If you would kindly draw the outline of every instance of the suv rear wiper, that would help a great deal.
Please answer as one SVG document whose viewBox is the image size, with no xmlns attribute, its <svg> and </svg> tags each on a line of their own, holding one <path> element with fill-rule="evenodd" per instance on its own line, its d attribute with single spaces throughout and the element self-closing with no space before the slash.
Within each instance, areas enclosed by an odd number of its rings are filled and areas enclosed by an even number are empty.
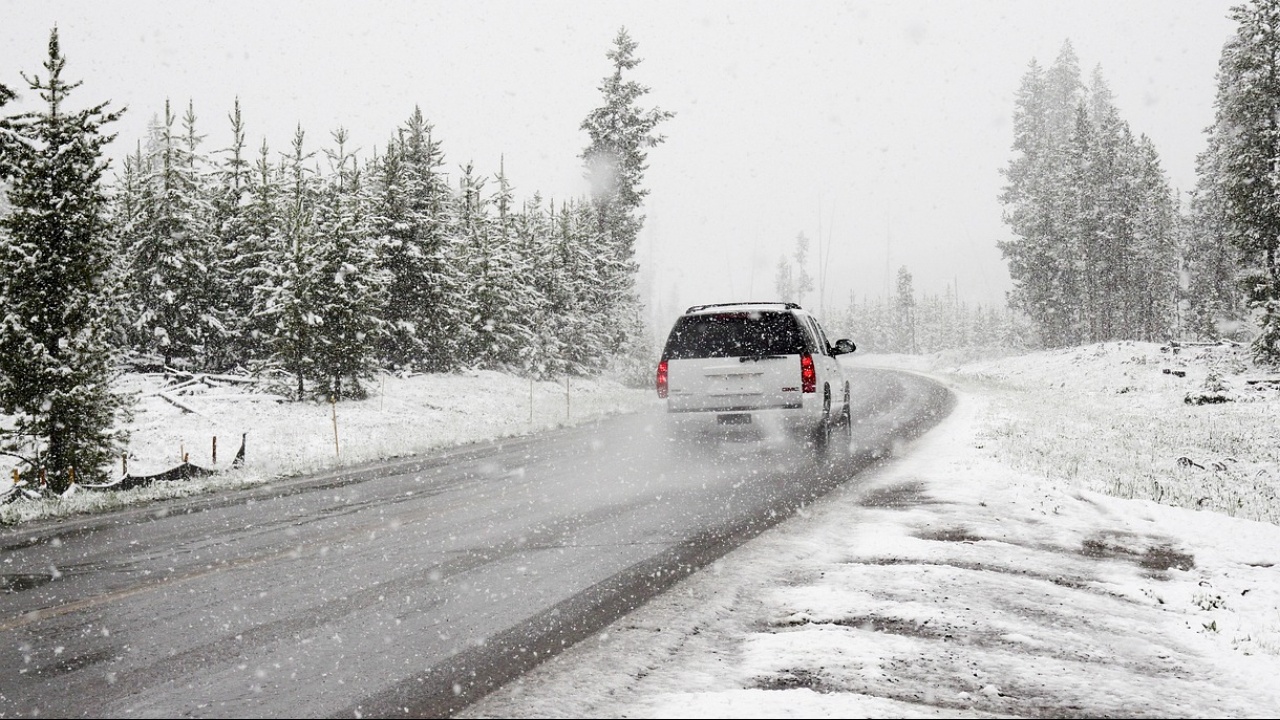
<svg viewBox="0 0 1280 720">
<path fill-rule="evenodd" d="M 750 361 L 756 362 L 762 360 L 781 359 L 785 359 L 786 355 L 769 354 L 767 355 L 752 355 L 739 357 L 739 361 L 744 363 Z"/>
</svg>

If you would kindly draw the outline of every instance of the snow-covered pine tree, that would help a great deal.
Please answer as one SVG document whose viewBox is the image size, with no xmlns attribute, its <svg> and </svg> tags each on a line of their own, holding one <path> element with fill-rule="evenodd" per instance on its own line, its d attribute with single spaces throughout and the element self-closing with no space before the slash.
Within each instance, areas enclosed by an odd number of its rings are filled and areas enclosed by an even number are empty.
<svg viewBox="0 0 1280 720">
<path fill-rule="evenodd" d="M 190 348 L 190 355 L 195 366 L 207 370 L 224 370 L 232 363 L 229 315 L 230 277 L 221 262 L 223 255 L 221 228 L 212 203 L 217 193 L 209 170 L 210 160 L 199 151 L 205 136 L 196 133 L 197 118 L 190 100 L 182 122 L 187 168 L 194 178 L 194 219 L 188 251 L 193 259 L 194 272 L 188 280 L 185 335 Z"/>
<path fill-rule="evenodd" d="M 553 234 L 554 221 L 551 210 L 544 208 L 541 195 L 535 192 L 532 198 L 525 202 L 514 223 L 514 230 L 517 246 L 525 268 L 522 305 L 525 309 L 522 320 L 529 333 L 528 344 L 521 349 L 518 362 L 521 370 L 531 378 L 544 379 L 558 375 L 561 370 L 558 364 L 563 352 L 558 339 L 550 306 L 556 280 L 554 271 Z"/>
<path fill-rule="evenodd" d="M 488 361 L 495 367 L 508 370 L 521 370 L 520 358 L 534 341 L 534 329 L 530 319 L 536 315 L 538 294 L 532 285 L 530 268 L 533 260 L 524 252 L 519 233 L 520 222 L 514 207 L 514 192 L 505 172 L 505 162 L 500 162 L 496 189 L 488 204 L 495 213 L 488 223 L 489 243 L 491 260 L 489 266 L 496 303 L 495 308 L 487 314 L 490 318 Z"/>
<path fill-rule="evenodd" d="M 1046 76 L 1046 94 L 1047 166 L 1039 169 L 1045 175 L 1044 202 L 1049 221 L 1041 240 L 1046 246 L 1044 266 L 1040 270 L 1048 280 L 1042 312 L 1044 336 L 1051 346 L 1072 345 L 1081 341 L 1083 323 L 1081 277 L 1084 261 L 1078 241 L 1083 231 L 1077 224 L 1080 219 L 1081 188 L 1088 138 L 1079 114 L 1084 89 L 1077 57 L 1071 42 L 1066 40 Z M 1071 158 L 1073 137 L 1075 156 Z"/>
<path fill-rule="evenodd" d="M 133 323 L 140 349 L 158 353 L 167 367 L 178 357 L 201 368 L 209 364 L 208 349 L 224 331 L 213 307 L 219 295 L 209 270 L 216 256 L 203 177 L 205 159 L 198 154 L 199 137 L 194 132 L 194 113 L 189 110 L 185 120 L 185 135 L 179 134 L 175 126 L 178 121 L 167 100 L 163 117 L 153 125 L 143 186 L 143 207 L 128 253 L 131 265 L 128 275 L 129 296 L 135 313 Z"/>
<path fill-rule="evenodd" d="M 641 186 L 647 166 L 647 150 L 665 141 L 665 137 L 655 132 L 658 125 L 673 117 L 674 113 L 655 108 L 645 109 L 637 104 L 651 89 L 624 75 L 634 70 L 642 61 L 634 55 L 638 45 L 622 27 L 614 39 L 614 46 L 606 55 L 613 65 L 613 72 L 603 80 L 600 89 L 604 97 L 604 104 L 590 112 L 580 127 L 589 134 L 590 143 L 581 155 L 592 192 L 592 201 L 597 210 L 601 233 L 613 241 L 624 260 L 630 262 L 634 255 L 634 244 L 643 222 L 639 211 L 649 191 Z"/>
<path fill-rule="evenodd" d="M 1129 274 L 1127 306 L 1130 310 L 1128 338 L 1154 342 L 1166 341 L 1174 336 L 1179 298 L 1180 256 L 1177 240 L 1178 214 L 1174 198 L 1153 143 L 1145 134 L 1137 140 L 1134 173 L 1132 179 L 1135 207 L 1131 223 L 1133 236 L 1132 265 Z"/>
<path fill-rule="evenodd" d="M 1015 237 L 997 243 L 1008 264 L 1013 285 L 1009 303 L 1025 312 L 1041 327 L 1046 345 L 1061 345 L 1063 332 L 1057 318 L 1055 236 L 1059 234 L 1054 206 L 1053 167 L 1057 160 L 1057 151 L 1050 131 L 1048 86 L 1045 73 L 1036 61 L 1032 60 L 1022 78 L 1015 102 L 1013 129 L 1013 157 L 1001 173 L 1006 181 L 999 199 L 1005 208 L 1004 220 Z"/>
<path fill-rule="evenodd" d="M 531 342 L 532 331 L 523 324 L 522 318 L 531 308 L 527 306 L 528 294 L 522 291 L 523 260 L 518 248 L 511 208 L 513 193 L 503 170 L 497 176 L 498 188 L 491 197 L 486 194 L 487 179 L 476 175 L 472 164 L 466 164 L 461 169 L 454 213 L 457 234 L 455 256 L 466 279 L 465 308 L 468 322 L 461 336 L 467 361 L 481 368 L 516 368 L 521 347 Z"/>
<path fill-rule="evenodd" d="M 309 255 L 315 264 L 305 273 L 310 276 L 311 350 L 313 378 L 334 399 L 366 397 L 366 390 L 361 382 L 372 377 L 377 368 L 377 341 L 382 325 L 380 310 L 385 306 L 386 274 L 378 265 L 379 238 L 373 233 L 363 209 L 365 202 L 362 179 L 355 156 L 347 148 L 348 132 L 340 128 L 332 133 L 334 147 L 326 151 L 331 170 L 316 200 L 312 241 L 315 247 Z"/>
<path fill-rule="evenodd" d="M 29 86 L 44 102 L 44 110 L 10 116 L 4 120 L 5 136 L 15 140 L 0 153 L 0 174 L 11 179 L 7 194 L 11 211 L 0 219 L 0 389 L 0 410 L 14 418 L 13 433 L 4 439 L 8 449 L 25 455 L 33 467 L 46 470 L 48 483 L 55 492 L 65 490 L 73 478 L 101 479 L 123 440 L 116 421 L 127 408 L 127 400 L 113 388 L 113 363 L 117 350 L 108 339 L 119 291 L 112 271 L 115 248 L 107 219 L 108 201 L 103 189 L 103 175 L 108 165 L 102 150 L 114 138 L 103 129 L 122 114 L 103 103 L 77 111 L 67 105 L 69 94 L 80 85 L 63 79 L 65 63 L 56 26 L 50 35 L 44 75 L 24 76 Z"/>
<path fill-rule="evenodd" d="M 1134 175 L 1137 169 L 1136 148 L 1128 126 L 1121 118 L 1100 67 L 1095 67 L 1088 90 L 1086 119 L 1091 129 L 1092 137 L 1089 176 L 1094 208 L 1093 234 L 1083 239 L 1090 261 L 1084 266 L 1082 303 L 1089 321 L 1085 337 L 1090 343 L 1130 337 L 1137 333 L 1134 324 L 1137 265 L 1133 221 L 1138 210 Z"/>
<path fill-rule="evenodd" d="M 1228 239 L 1225 187 L 1219 180 L 1222 172 L 1218 151 L 1222 127 L 1210 127 L 1207 148 L 1197 156 L 1197 174 L 1196 189 L 1191 193 L 1188 213 L 1181 231 L 1180 295 L 1183 301 L 1183 327 L 1193 337 L 1212 339 L 1234 336 L 1244 325 L 1245 309 L 1235 274 L 1244 263 L 1242 251 Z"/>
<path fill-rule="evenodd" d="M 790 261 L 785 253 L 780 256 L 775 268 L 774 286 L 779 302 L 796 302 L 796 292 L 794 272 Z"/>
<path fill-rule="evenodd" d="M 5 116 L 0 116 L 0 189 L 13 171 L 12 160 L 16 159 L 16 154 L 21 140 Z M 16 93 L 4 84 L 0 82 L 0 109 L 16 98 Z M 5 162 L 6 157 L 10 162 Z"/>
<path fill-rule="evenodd" d="M 115 321 L 114 344 L 122 348 L 133 348 L 138 346 L 137 333 L 132 324 L 137 315 L 132 301 L 133 289 L 131 278 L 132 262 L 127 251 L 138 243 L 145 226 L 147 199 L 145 184 L 149 173 L 146 169 L 146 162 L 139 142 L 134 153 L 124 157 L 122 171 L 115 180 L 109 202 L 110 220 L 115 244 L 126 252 L 117 253 L 114 263 L 121 281 L 122 299 L 117 305 L 119 314 Z"/>
<path fill-rule="evenodd" d="M 250 308 L 246 317 L 233 319 L 239 333 L 238 345 L 244 353 L 239 359 L 252 369 L 259 369 L 271 360 L 275 347 L 274 340 L 277 330 L 277 317 L 272 311 L 274 299 L 277 295 L 276 273 L 285 254 L 285 234 L 282 218 L 286 215 L 283 203 L 283 169 L 272 161 L 268 144 L 264 139 L 248 179 L 248 197 L 243 217 L 245 235 L 243 239 L 246 252 L 253 256 L 232 264 L 234 285 L 246 293 Z"/>
<path fill-rule="evenodd" d="M 1094 73 L 1090 88 L 1089 115 L 1093 131 L 1091 182 L 1097 206 L 1097 237 L 1091 247 L 1094 257 L 1084 268 L 1092 285 L 1084 300 L 1093 321 L 1085 338 L 1092 341 L 1119 339 L 1161 340 L 1168 336 L 1175 307 L 1176 258 L 1172 235 L 1175 211 L 1173 198 L 1153 145 L 1145 135 L 1135 139 L 1127 123 L 1121 119 L 1099 67 Z"/>
<path fill-rule="evenodd" d="M 211 365 L 220 370 L 228 370 L 237 366 L 248 367 L 252 360 L 261 358 L 266 354 L 260 330 L 255 324 L 254 289 L 263 283 L 262 266 L 268 254 L 264 235 L 256 231 L 251 213 L 254 169 L 246 153 L 245 127 L 238 97 L 228 115 L 231 132 L 231 145 L 216 152 L 221 158 L 213 171 L 210 205 L 211 219 L 209 224 L 214 237 L 215 258 L 210 273 L 220 287 L 221 301 L 217 303 L 218 318 L 225 325 L 222 340 L 210 353 Z"/>
<path fill-rule="evenodd" d="M 459 276 L 448 254 L 451 229 L 452 192 L 442 169 L 444 156 L 441 144 L 431 136 L 433 129 L 417 106 L 379 160 L 371 167 L 374 203 L 371 214 L 375 230 L 383 239 L 382 267 L 390 274 L 390 284 L 381 314 L 387 326 L 380 345 L 381 358 L 392 368 L 443 371 L 451 370 L 459 364 L 458 331 L 466 319 L 461 315 Z"/>
<path fill-rule="evenodd" d="M 461 356 L 468 366 L 492 367 L 496 341 L 496 315 L 507 298 L 497 283 L 490 227 L 489 205 L 484 188 L 487 179 L 476 175 L 472 163 L 461 166 L 453 213 L 455 224 L 452 255 L 465 281 L 465 291 L 460 298 L 466 321 L 456 334 Z"/>
<path fill-rule="evenodd" d="M 1063 340 L 1070 345 L 1096 341 L 1101 333 L 1100 305 L 1094 302 L 1101 289 L 1098 272 L 1104 261 L 1106 250 L 1101 224 L 1101 202 L 1103 180 L 1098 173 L 1096 140 L 1086 105 L 1082 101 L 1077 103 L 1073 128 L 1065 144 L 1060 188 L 1063 212 L 1062 233 L 1056 241 L 1059 248 L 1059 290 L 1057 302 L 1066 319 Z"/>
<path fill-rule="evenodd" d="M 587 132 L 590 142 L 581 154 L 596 216 L 600 258 L 609 256 L 617 260 L 618 275 L 605 278 L 613 306 L 596 309 L 614 320 L 609 326 L 622 331 L 607 353 L 614 354 L 627 349 L 645 355 L 634 359 L 634 364 L 650 364 L 646 344 L 632 335 L 638 331 L 647 338 L 649 334 L 643 327 L 640 301 L 635 292 L 636 275 L 635 244 L 644 220 L 640 210 L 649 191 L 642 186 L 649 150 L 666 139 L 655 130 L 661 123 L 673 117 L 674 113 L 655 108 L 642 108 L 639 103 L 650 89 L 629 77 L 642 60 L 634 55 L 638 45 L 621 27 L 607 56 L 613 65 L 613 72 L 605 77 L 600 87 L 605 103 L 590 112 L 581 124 L 581 129 Z"/>
<path fill-rule="evenodd" d="M 799 232 L 795 240 L 794 258 L 795 262 L 794 288 L 795 300 L 798 304 L 804 305 L 806 295 L 814 289 L 814 281 L 807 268 L 810 241 L 803 232 Z"/>
<path fill-rule="evenodd" d="M 553 241 L 551 273 L 554 279 L 549 297 L 549 310 L 558 345 L 562 350 L 557 370 L 574 375 L 591 375 L 605 368 L 610 351 L 617 347 L 613 333 L 618 329 L 609 325 L 620 317 L 612 309 L 602 307 L 599 300 L 603 278 L 613 276 L 613 271 L 601 266 L 617 259 L 611 255 L 598 253 L 603 245 L 595 208 L 588 202 L 571 201 L 562 204 L 556 214 Z"/>
<path fill-rule="evenodd" d="M 1214 201 L 1203 205 L 1201 210 L 1222 212 L 1220 220 L 1210 219 L 1201 227 L 1223 231 L 1223 238 L 1237 249 L 1244 261 L 1242 285 L 1257 327 L 1251 350 L 1257 360 L 1280 363 L 1280 174 L 1275 170 L 1280 158 L 1280 0 L 1255 0 L 1232 7 L 1230 14 L 1238 29 L 1224 45 L 1219 63 L 1215 113 L 1208 151 L 1213 157 L 1202 158 L 1200 186 Z M 1214 240 L 1206 239 L 1200 245 L 1210 245 Z"/>
<path fill-rule="evenodd" d="M 916 302 L 913 285 L 913 278 L 906 266 L 901 266 L 897 274 L 896 293 L 894 301 L 894 311 L 895 319 L 894 326 L 896 338 L 894 343 L 896 352 L 913 353 L 918 352 L 916 321 Z"/>
<path fill-rule="evenodd" d="M 1044 344 L 1050 347 L 1123 338 L 1149 338 L 1167 328 L 1175 306 L 1170 286 L 1175 262 L 1171 240 L 1172 200 L 1152 148 L 1143 149 L 1119 114 L 1099 68 L 1095 70 L 1087 94 L 1079 76 L 1078 62 L 1068 40 L 1047 74 L 1033 60 L 1022 82 L 1015 105 L 1013 157 L 1004 171 L 1006 182 L 1000 197 L 1013 238 L 1000 243 L 1014 282 L 1009 304 L 1029 317 Z"/>
<path fill-rule="evenodd" d="M 279 215 L 274 237 L 269 242 L 271 254 L 266 264 L 267 283 L 262 292 L 262 315 L 275 323 L 271 337 L 272 361 L 292 375 L 296 386 L 296 399 L 306 398 L 306 381 L 313 377 L 316 369 L 315 346 L 315 328 L 321 320 L 316 311 L 316 269 L 319 264 L 316 255 L 315 211 L 320 189 L 315 173 L 307 164 L 314 153 L 305 151 L 305 133 L 299 125 L 295 132 L 291 152 L 284 160 L 284 174 Z"/>
</svg>

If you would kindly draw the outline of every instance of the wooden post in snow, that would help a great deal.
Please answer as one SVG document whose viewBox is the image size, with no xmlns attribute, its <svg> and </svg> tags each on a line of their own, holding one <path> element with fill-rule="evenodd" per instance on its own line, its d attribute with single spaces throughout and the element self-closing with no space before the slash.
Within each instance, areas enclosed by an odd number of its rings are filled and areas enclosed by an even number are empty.
<svg viewBox="0 0 1280 720">
<path fill-rule="evenodd" d="M 337 421 L 336 416 L 336 399 L 332 393 L 329 397 L 332 411 L 332 421 L 334 434 L 335 450 L 336 457 L 340 458 L 340 453 Z"/>
</svg>

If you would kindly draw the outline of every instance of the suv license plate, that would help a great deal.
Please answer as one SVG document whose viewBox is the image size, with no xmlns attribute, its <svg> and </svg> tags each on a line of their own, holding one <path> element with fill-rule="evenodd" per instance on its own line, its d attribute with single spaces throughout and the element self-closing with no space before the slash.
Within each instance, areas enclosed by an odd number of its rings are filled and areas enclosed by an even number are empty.
<svg viewBox="0 0 1280 720">
<path fill-rule="evenodd" d="M 722 414 L 717 416 L 717 423 L 723 425 L 738 425 L 751 424 L 753 417 L 749 414 L 742 413 L 740 414 Z"/>
</svg>

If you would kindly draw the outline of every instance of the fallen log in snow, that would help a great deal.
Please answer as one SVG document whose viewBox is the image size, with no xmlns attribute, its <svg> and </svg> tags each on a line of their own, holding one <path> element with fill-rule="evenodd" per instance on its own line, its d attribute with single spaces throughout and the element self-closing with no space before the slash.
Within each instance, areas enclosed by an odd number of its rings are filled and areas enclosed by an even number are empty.
<svg viewBox="0 0 1280 720">
<path fill-rule="evenodd" d="M 212 421 L 213 419 L 188 404 L 181 401 L 166 392 L 156 392 L 157 396 L 169 402 L 185 412 L 198 415 Z"/>
</svg>

